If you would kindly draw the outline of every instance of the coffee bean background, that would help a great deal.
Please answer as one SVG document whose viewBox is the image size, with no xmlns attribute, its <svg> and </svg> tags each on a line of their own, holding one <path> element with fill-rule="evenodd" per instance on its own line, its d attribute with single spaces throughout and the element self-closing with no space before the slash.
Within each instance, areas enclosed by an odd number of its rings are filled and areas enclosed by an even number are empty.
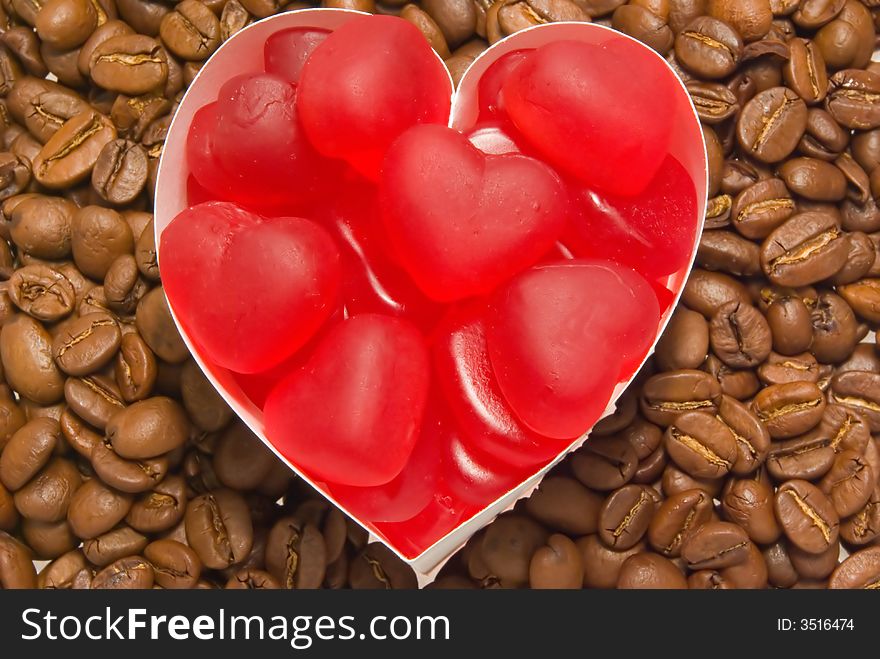
<svg viewBox="0 0 880 659">
<path fill-rule="evenodd" d="M 665 56 L 686 82 L 704 126 L 710 165 L 710 202 L 695 269 L 654 357 L 586 444 L 549 475 L 535 493 L 473 537 L 442 569 L 432 588 L 880 588 L 880 354 L 872 342 L 880 322 L 880 64 L 872 63 L 880 14 L 874 0 L 425 0 L 416 4 L 387 0 L 326 0 L 319 5 L 399 15 L 417 26 L 457 79 L 487 45 L 528 26 L 563 20 L 597 21 L 638 38 Z M 178 101 L 204 62 L 220 44 L 255 19 L 316 4 L 250 0 L 57 0 L 0 2 L 0 587 L 67 588 L 415 588 L 416 574 L 289 472 L 234 416 L 191 360 L 171 320 L 158 273 L 150 211 L 163 141 Z"/>
</svg>

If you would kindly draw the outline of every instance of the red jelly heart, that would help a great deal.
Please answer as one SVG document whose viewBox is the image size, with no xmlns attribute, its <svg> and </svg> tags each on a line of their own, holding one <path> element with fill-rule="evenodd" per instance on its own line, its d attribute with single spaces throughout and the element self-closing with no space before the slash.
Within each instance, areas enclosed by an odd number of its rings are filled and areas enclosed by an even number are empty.
<svg viewBox="0 0 880 659">
<path fill-rule="evenodd" d="M 226 183 L 222 190 L 214 189 L 216 174 L 203 181 L 200 172 L 205 163 L 191 160 L 189 164 L 201 184 L 224 199 L 260 209 L 296 207 L 318 196 L 327 184 L 330 173 L 303 133 L 297 117 L 295 87 L 281 78 L 273 75 L 256 73 L 240 75 L 226 82 L 220 90 L 216 107 L 216 117 L 210 141 L 210 156 L 214 159 L 213 167 Z"/>
<path fill-rule="evenodd" d="M 446 69 L 417 28 L 409 22 L 390 16 L 363 16 L 352 19 L 336 30 L 315 50 L 303 69 L 297 99 L 301 121 L 309 138 L 320 153 L 347 161 L 368 178 L 376 181 L 385 151 L 398 136 L 413 125 L 423 123 L 447 124 L 451 102 L 451 82 Z"/>
<path fill-rule="evenodd" d="M 487 319 L 487 340 L 490 359 L 502 393 L 515 413 L 524 424 L 539 434 L 560 439 L 573 439 L 584 433 L 601 416 L 622 370 L 631 369 L 643 358 L 653 339 L 659 319 L 657 298 L 647 281 L 628 268 L 616 264 L 575 260 L 553 265 L 537 266 L 519 275 L 494 295 Z"/>
<path fill-rule="evenodd" d="M 320 209 L 317 214 L 336 237 L 342 253 L 344 272 L 342 293 L 348 315 L 370 312 L 386 313 L 407 318 L 425 330 L 431 329 L 442 313 L 442 307 L 429 299 L 420 291 L 402 268 L 389 257 L 385 236 L 381 223 L 378 205 L 378 193 L 375 186 L 358 179 L 349 179 L 342 185 L 328 207 Z"/>
<path fill-rule="evenodd" d="M 430 379 L 429 357 L 421 335 L 409 321 L 375 314 L 363 314 L 348 319 L 332 330 L 320 344 L 306 365 L 280 382 L 266 401 L 264 413 L 267 434 L 286 457 L 320 480 L 363 487 L 387 484 L 401 472 L 410 456 L 419 431 Z"/>
<path fill-rule="evenodd" d="M 476 303 L 451 310 L 438 327 L 432 340 L 432 354 L 435 371 L 451 411 L 462 433 L 462 439 L 470 451 L 493 457 L 516 467 L 526 467 L 548 460 L 564 448 L 565 443 L 540 436 L 525 427 L 513 413 L 501 393 L 488 354 L 484 324 L 485 304 Z"/>
<path fill-rule="evenodd" d="M 384 164 L 381 185 L 383 219 L 397 257 L 421 289 L 432 299 L 444 302 L 487 293 L 512 275 L 537 261 L 553 244 L 564 226 L 567 204 L 567 193 L 556 174 L 540 161 L 521 155 L 487 156 L 475 148 L 464 135 L 443 126 L 425 125 L 409 129 L 391 148 Z"/>
<path fill-rule="evenodd" d="M 221 169 L 213 151 L 214 132 L 217 124 L 217 103 L 213 102 L 199 109 L 194 115 L 187 138 L 186 147 L 186 156 L 189 167 L 192 172 L 191 178 L 210 195 L 223 200 L 229 200 L 235 196 L 232 179 Z M 195 205 L 195 201 L 190 201 L 189 206 Z"/>
<path fill-rule="evenodd" d="M 215 200 L 212 194 L 198 182 L 194 176 L 190 175 L 187 179 L 186 184 L 186 190 L 187 206 L 193 206 Z"/>
<path fill-rule="evenodd" d="M 338 250 L 325 230 L 310 220 L 289 217 L 268 219 L 226 202 L 209 202 L 184 210 L 162 232 L 160 245 L 162 278 L 168 299 L 189 333 L 211 362 L 237 372 L 255 372 L 267 369 L 283 361 L 303 345 L 332 313 L 338 294 L 341 276 Z"/>
<path fill-rule="evenodd" d="M 264 46 L 264 57 L 265 69 L 267 73 L 275 74 L 293 84 L 299 83 L 303 67 L 313 52 L 329 35 L 331 31 L 318 28 L 302 28 L 298 27 L 278 31 L 268 37 Z"/>
<path fill-rule="evenodd" d="M 610 193 L 632 195 L 642 190 L 655 174 L 667 152 L 674 120 L 677 84 L 672 74 L 661 61 L 640 45 L 622 37 L 612 38 L 600 45 L 571 41 L 559 41 L 543 46 L 531 53 L 509 76 L 503 87 L 505 108 L 516 127 L 552 164 L 591 187 Z"/>
<path fill-rule="evenodd" d="M 379 522 L 375 524 L 380 533 L 406 556 L 412 558 L 419 554 L 450 532 L 463 521 L 473 516 L 479 509 L 455 500 L 449 495 L 443 492 L 436 492 L 427 506 L 410 519 L 396 523 Z"/>
<path fill-rule="evenodd" d="M 642 193 L 635 197 L 628 197 L 597 193 L 584 190 L 573 196 L 571 206 L 572 212 L 567 239 L 574 252 L 579 256 L 609 259 L 631 267 L 651 280 L 680 270 L 688 265 L 698 225 L 696 193 L 694 183 L 682 165 L 673 156 L 667 156 L 657 174 Z"/>
<path fill-rule="evenodd" d="M 489 121 L 507 118 L 502 89 L 508 78 L 519 65 L 524 62 L 533 49 L 525 49 L 510 52 L 502 56 L 489 66 L 480 79 L 478 87 L 478 104 L 479 110 L 478 121 Z"/>
<path fill-rule="evenodd" d="M 360 519 L 372 521 L 398 522 L 410 519 L 428 505 L 437 489 L 438 477 L 437 466 L 440 460 L 442 434 L 441 419 L 435 405 L 429 405 L 425 412 L 420 433 L 405 467 L 393 480 L 386 484 L 373 487 L 357 487 L 329 484 L 330 492 L 346 509 Z"/>
</svg>

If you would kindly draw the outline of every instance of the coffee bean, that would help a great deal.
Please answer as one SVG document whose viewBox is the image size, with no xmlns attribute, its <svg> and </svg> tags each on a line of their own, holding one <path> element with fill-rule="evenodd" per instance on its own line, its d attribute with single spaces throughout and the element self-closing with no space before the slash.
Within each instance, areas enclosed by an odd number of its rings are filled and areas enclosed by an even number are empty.
<svg viewBox="0 0 880 659">
<path fill-rule="evenodd" d="M 25 485 L 14 493 L 14 500 L 17 510 L 23 517 L 42 522 L 56 522 L 62 520 L 67 514 L 72 498 L 82 482 L 81 476 L 73 463 L 65 459 L 55 457 L 42 470 Z"/>
<path fill-rule="evenodd" d="M 691 370 L 679 370 L 652 376 L 645 383 L 640 404 L 642 412 L 647 419 L 662 426 L 669 426 L 680 413 L 691 411 L 701 411 L 713 414 L 717 411 L 721 396 L 720 385 L 709 375 L 701 371 Z"/>
<path fill-rule="evenodd" d="M 196 552 L 187 546 L 176 541 L 160 539 L 151 543 L 143 550 L 145 558 L 152 564 L 155 574 L 156 583 L 162 587 L 170 589 L 192 588 L 198 580 L 201 574 L 201 562 Z"/>
<path fill-rule="evenodd" d="M 702 369 L 707 373 L 717 382 L 723 395 L 727 395 L 739 400 L 745 400 L 751 397 L 758 391 L 760 384 L 754 371 L 746 370 L 737 370 L 729 368 L 714 355 L 710 354 Z"/>
<path fill-rule="evenodd" d="M 876 485 L 868 501 L 860 510 L 850 517 L 842 521 L 840 527 L 840 535 L 843 540 L 851 545 L 860 546 L 873 542 L 880 534 L 880 485 Z"/>
<path fill-rule="evenodd" d="M 186 528 L 186 537 L 189 545 L 195 550 L 205 566 L 214 569 L 223 569 L 244 559 L 250 551 L 253 540 L 253 529 L 249 511 L 245 502 L 239 495 L 231 490 L 222 489 L 198 497 L 190 501 L 187 507 L 185 516 Z"/>
<path fill-rule="evenodd" d="M 99 478 L 112 487 L 121 491 L 134 494 L 147 491 L 155 487 L 166 476 L 169 466 L 167 457 L 163 456 L 140 461 L 126 460 L 117 455 L 108 440 L 103 440 L 94 445 L 90 458 L 90 464 Z"/>
<path fill-rule="evenodd" d="M 837 541 L 839 520 L 831 502 L 821 491 L 807 481 L 799 480 L 786 481 L 778 490 L 775 497 L 774 506 L 777 517 L 787 538 L 795 545 L 806 552 L 816 554 L 821 553 Z"/>
<path fill-rule="evenodd" d="M 516 588 L 524 586 L 528 583 L 530 561 L 536 550 L 545 544 L 549 535 L 542 527 L 530 519 L 514 514 L 501 517 L 487 529 L 480 545 L 480 554 L 489 572 L 505 588 Z M 359 562 L 355 561 L 352 565 L 352 571 Z M 381 585 L 382 579 L 376 579 Z"/>
<path fill-rule="evenodd" d="M 710 522 L 695 530 L 685 541 L 682 546 L 682 557 L 691 570 L 714 569 L 722 569 L 746 561 L 749 543 L 749 538 L 745 531 L 738 525 L 726 522 Z"/>
<path fill-rule="evenodd" d="M 11 491 L 18 490 L 34 477 L 48 462 L 57 448 L 61 435 L 59 424 L 54 419 L 38 418 L 27 423 L 14 433 L 0 455 L 0 482 Z"/>
<path fill-rule="evenodd" d="M 37 584 L 37 576 L 30 551 L 20 542 L 5 532 L 0 531 L 0 588 L 5 589 L 18 589 L 35 588 Z"/>
<path fill-rule="evenodd" d="M 831 363 L 842 361 L 848 357 L 859 340 L 858 335 L 858 324 L 851 308 L 840 296 L 830 292 L 821 292 L 812 311 L 813 335 L 813 342 L 810 349 L 814 356 L 822 362 Z"/>
<path fill-rule="evenodd" d="M 828 87 L 828 78 L 824 59 L 821 51 L 811 40 L 796 38 L 789 41 L 790 56 L 783 70 L 786 85 L 801 97 L 807 104 L 815 104 L 821 102 L 825 97 Z"/>
<path fill-rule="evenodd" d="M 847 241 L 834 216 L 809 211 L 793 216 L 769 235 L 765 241 L 761 251 L 761 264 L 768 278 L 775 283 L 784 286 L 803 286 L 832 276 L 844 266 L 849 251 Z"/>
<path fill-rule="evenodd" d="M 712 318 L 709 329 L 711 347 L 716 356 L 727 365 L 734 368 L 743 368 L 754 367 L 764 361 L 771 351 L 771 336 L 770 329 L 764 317 L 756 308 L 733 301 L 720 307 Z"/>
<path fill-rule="evenodd" d="M 137 460 L 152 458 L 169 452 L 179 447 L 186 441 L 189 431 L 189 425 L 184 411 L 178 403 L 168 397 L 153 397 L 132 404 L 113 416 L 106 425 L 106 437 L 112 443 L 114 451 L 122 458 Z"/>
<path fill-rule="evenodd" d="M 843 152 L 850 140 L 850 134 L 841 127 L 828 112 L 820 108 L 813 107 L 808 110 L 806 130 L 798 145 L 798 152 L 802 155 L 827 161 L 833 161 Z"/>
<path fill-rule="evenodd" d="M 126 494 L 113 490 L 102 483 L 97 479 L 91 479 L 76 491 L 71 500 L 67 515 L 67 520 L 73 532 L 79 537 L 84 539 L 93 538 L 107 532 L 119 523 L 128 513 L 132 504 L 132 498 Z"/>
<path fill-rule="evenodd" d="M 716 79 L 725 77 L 733 72 L 742 56 L 743 42 L 739 34 L 727 24 L 711 17 L 702 16 L 690 22 L 675 38 L 675 54 L 680 64 L 689 71 L 701 78 Z"/>
<path fill-rule="evenodd" d="M 741 147 L 753 157 L 763 162 L 777 162 L 785 158 L 794 151 L 806 128 L 807 118 L 807 109 L 805 103 L 796 93 L 785 87 L 775 87 L 759 93 L 744 106 L 737 122 L 737 138 Z"/>
<path fill-rule="evenodd" d="M 113 563 L 96 574 L 91 584 L 91 589 L 150 589 L 154 582 L 154 572 L 152 566 L 144 559 L 138 556 L 133 556 L 120 559 Z"/>
<path fill-rule="evenodd" d="M 682 544 L 692 532 L 710 520 L 712 513 L 712 500 L 710 495 L 698 488 L 675 493 L 666 493 L 667 497 L 655 512 L 648 530 L 648 537 L 651 547 L 658 552 L 669 557 L 676 557 L 680 555 Z"/>
<path fill-rule="evenodd" d="M 740 282 L 725 274 L 695 268 L 691 273 L 685 286 L 682 296 L 682 302 L 689 308 L 700 313 L 709 320 L 721 306 L 731 301 L 740 301 L 746 303 L 750 301 L 747 289 Z"/>
<path fill-rule="evenodd" d="M 826 403 L 821 391 L 815 384 L 808 382 L 795 382 L 770 386 L 758 393 L 754 401 L 754 408 L 758 417 L 765 425 L 771 437 L 775 439 L 787 438 L 802 434 L 814 428 L 822 418 Z"/>
<path fill-rule="evenodd" d="M 838 291 L 856 313 L 869 322 L 876 323 L 880 322 L 880 278 L 867 278 L 838 287 Z"/>
<path fill-rule="evenodd" d="M 549 476 L 543 480 L 535 493 L 525 501 L 525 510 L 536 520 L 549 528 L 575 536 L 586 535 L 597 532 L 598 527 L 599 511 L 602 504 L 601 497 L 584 487 L 576 480 L 561 476 Z"/>
<path fill-rule="evenodd" d="M 844 406 L 863 418 L 872 432 L 880 432 L 880 374 L 861 371 L 855 371 L 837 374 L 831 381 L 831 387 L 828 398 L 830 403 L 834 403 Z"/>
<path fill-rule="evenodd" d="M 179 363 L 184 361 L 189 357 L 189 353 L 171 317 L 166 297 L 161 287 L 156 287 L 144 296 L 138 303 L 135 322 L 139 333 L 149 347 L 159 358 L 171 363 Z"/>
<path fill-rule="evenodd" d="M 34 264 L 25 266 L 12 273 L 7 289 L 11 300 L 20 309 L 32 317 L 45 322 L 55 322 L 70 314 L 73 310 L 75 303 L 75 292 L 71 283 L 63 274 L 45 265 Z"/>
<path fill-rule="evenodd" d="M 727 426 L 713 415 L 702 412 L 685 412 L 677 417 L 666 431 L 665 442 L 666 451 L 679 467 L 692 476 L 699 478 L 718 478 L 729 472 L 737 457 L 736 443 L 732 434 Z"/>
<path fill-rule="evenodd" d="M 612 17 L 612 27 L 637 39 L 664 56 L 673 47 L 675 36 L 667 24 L 665 18 L 644 7 L 637 4 L 627 4 L 617 8 Z"/>
<path fill-rule="evenodd" d="M 155 533 L 167 530 L 182 520 L 185 512 L 187 495 L 186 486 L 183 477 L 176 475 L 169 475 L 157 485 L 152 491 L 141 494 L 135 498 L 125 520 L 131 527 L 144 533 Z"/>
<path fill-rule="evenodd" d="M 603 504 L 599 514 L 598 528 L 599 536 L 608 546 L 618 551 L 628 549 L 634 546 L 642 539 L 648 528 L 655 510 L 654 500 L 644 485 L 627 485 L 611 493 Z"/>
<path fill-rule="evenodd" d="M 111 418 L 118 412 L 124 409 L 125 405 L 112 379 L 102 375 L 92 375 L 88 376 L 68 378 L 64 386 L 65 400 L 75 414 L 93 426 L 103 430 Z"/>
<path fill-rule="evenodd" d="M 656 554 L 647 553 L 633 555 L 625 561 L 621 567 L 617 585 L 618 589 L 687 589 L 687 581 L 678 567 L 668 559 Z"/>
<path fill-rule="evenodd" d="M 730 231 L 717 230 L 704 232 L 701 237 L 696 260 L 697 264 L 709 270 L 720 270 L 736 276 L 753 275 L 757 274 L 760 269 L 759 261 L 760 255 L 758 246 Z"/>
<path fill-rule="evenodd" d="M 788 160 L 779 167 L 779 173 L 789 190 L 809 200 L 823 202 L 836 202 L 842 200 L 846 194 L 847 188 L 847 181 L 840 169 L 829 163 L 815 158 L 800 157 Z"/>
<path fill-rule="evenodd" d="M 88 177 L 103 147 L 117 136 L 115 129 L 106 117 L 94 111 L 83 111 L 66 121 L 46 143 L 33 160 L 33 176 L 40 184 L 51 189 L 58 189 L 75 185 Z"/>
<path fill-rule="evenodd" d="M 120 347 L 114 366 L 115 376 L 122 396 L 125 401 L 130 403 L 144 399 L 151 394 L 157 379 L 158 371 L 155 356 L 140 336 L 134 333 L 123 335 L 121 340 Z"/>
<path fill-rule="evenodd" d="M 112 91 L 132 95 L 143 94 L 163 87 L 168 80 L 169 68 L 167 57 L 157 41 L 147 36 L 139 35 L 114 36 L 96 47 L 89 61 L 89 73 L 95 84 Z"/>
<path fill-rule="evenodd" d="M 875 547 L 860 550 L 851 555 L 836 568 L 831 576 L 828 587 L 834 589 L 848 589 L 852 588 L 873 589 L 880 587 L 880 548 Z"/>
<path fill-rule="evenodd" d="M 220 20 L 205 4 L 196 0 L 183 0 L 170 12 L 163 17 L 158 30 L 163 42 L 173 54 L 185 60 L 204 60 L 212 54 L 220 44 L 221 38 Z"/>
<path fill-rule="evenodd" d="M 417 584 L 416 576 L 412 569 L 385 546 L 379 543 L 370 543 L 352 561 L 348 578 L 353 589 L 406 589 L 415 588 Z"/>
<path fill-rule="evenodd" d="M 781 534 L 781 530 L 775 518 L 773 506 L 773 491 L 771 487 L 759 480 L 751 479 L 740 479 L 734 481 L 730 481 L 724 492 L 722 499 L 722 509 L 726 518 L 743 528 L 753 542 L 761 544 L 770 544 L 776 541 Z"/>
<path fill-rule="evenodd" d="M 835 510 L 841 519 L 856 513 L 864 507 L 868 502 L 877 482 L 877 478 L 871 467 L 859 452 L 848 450 L 844 450 L 837 455 L 831 468 L 819 483 L 819 488 L 830 497 Z"/>
<path fill-rule="evenodd" d="M 68 120 L 89 109 L 87 102 L 78 94 L 55 82 L 34 77 L 24 77 L 17 81 L 7 96 L 7 106 L 10 114 L 21 123 L 44 145 L 63 125 Z M 7 32 L 4 36 L 11 34 Z"/>
<path fill-rule="evenodd" d="M 746 238 L 755 239 L 763 239 L 795 213 L 795 203 L 781 179 L 771 178 L 751 184 L 739 193 L 733 203 L 731 214 L 733 227 Z"/>
<path fill-rule="evenodd" d="M 638 459 L 633 448 L 626 440 L 614 437 L 597 437 L 587 442 L 572 458 L 571 463 L 572 470 L 576 478 L 587 487 L 601 491 L 610 491 L 625 485 L 633 476 L 638 466 Z"/>
<path fill-rule="evenodd" d="M 838 123 L 848 128 L 864 130 L 880 127 L 880 74 L 856 69 L 846 69 L 831 76 L 829 83 L 829 92 L 825 102 L 826 108 Z"/>
<path fill-rule="evenodd" d="M 65 327 L 64 331 L 56 335 L 53 341 L 52 351 L 59 368 L 67 374 L 77 376 L 87 375 L 100 369 L 115 357 L 121 341 L 121 333 L 117 322 L 107 314 L 91 314 L 77 319 Z"/>
<path fill-rule="evenodd" d="M 143 147 L 128 140 L 118 139 L 106 144 L 96 160 L 91 179 L 92 185 L 102 199 L 116 205 L 121 205 L 133 202 L 141 192 L 146 184 L 148 175 L 148 165 L 147 154 Z"/>
<path fill-rule="evenodd" d="M 792 14 L 792 19 L 796 25 L 803 28 L 812 30 L 820 27 L 829 22 L 841 12 L 846 0 L 803 0 L 799 5 L 797 10 Z"/>
<path fill-rule="evenodd" d="M 755 414 L 746 406 L 730 396 L 724 395 L 720 403 L 717 418 L 729 431 L 735 440 L 737 455 L 731 469 L 732 473 L 743 476 L 752 473 L 762 465 L 768 456 L 770 448 L 770 436 L 763 424 Z"/>
<path fill-rule="evenodd" d="M 583 561 L 580 552 L 573 541 L 564 535 L 554 534 L 548 538 L 546 545 L 537 549 L 530 562 L 529 573 L 529 586 L 534 589 L 579 589 L 583 586 L 584 572 Z"/>
<path fill-rule="evenodd" d="M 86 562 L 81 550 L 75 549 L 54 560 L 43 568 L 37 578 L 37 587 L 43 589 L 72 589 L 73 581 L 78 572 L 86 568 Z"/>
</svg>

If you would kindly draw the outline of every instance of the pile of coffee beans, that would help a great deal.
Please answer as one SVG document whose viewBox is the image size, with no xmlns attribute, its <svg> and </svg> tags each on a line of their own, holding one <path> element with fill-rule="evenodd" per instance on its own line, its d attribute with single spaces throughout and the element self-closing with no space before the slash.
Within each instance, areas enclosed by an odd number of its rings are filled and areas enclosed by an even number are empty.
<svg viewBox="0 0 880 659">
<path fill-rule="evenodd" d="M 424 0 L 416 5 L 396 0 L 326 0 L 320 5 L 398 14 L 417 25 L 457 78 L 490 43 L 531 25 L 564 20 L 595 20 L 638 38 L 666 57 L 685 80 L 704 126 L 710 165 L 710 203 L 694 272 L 655 355 L 590 441 L 550 474 L 536 492 L 471 539 L 443 568 L 433 587 L 502 588 L 879 588 L 880 575 L 880 354 L 868 340 L 880 325 L 880 66 L 871 62 L 880 15 L 872 0 Z M 201 65 L 222 42 L 256 19 L 312 4 L 271 0 L 67 0 L 0 2 L 0 588 L 414 588 L 415 573 L 292 475 L 238 420 L 191 361 L 171 319 L 158 274 L 150 210 L 163 142 L 176 106 Z"/>
</svg>

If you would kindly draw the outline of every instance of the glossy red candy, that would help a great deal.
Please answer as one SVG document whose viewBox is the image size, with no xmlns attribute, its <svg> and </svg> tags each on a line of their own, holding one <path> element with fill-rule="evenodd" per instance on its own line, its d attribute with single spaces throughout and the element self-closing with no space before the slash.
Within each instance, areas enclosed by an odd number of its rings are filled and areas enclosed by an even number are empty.
<svg viewBox="0 0 880 659">
<path fill-rule="evenodd" d="M 395 142 L 385 161 L 381 186 L 383 221 L 397 258 L 421 289 L 431 298 L 440 301 L 450 301 L 487 293 L 514 274 L 537 261 L 554 243 L 564 227 L 568 196 L 557 175 L 546 165 L 534 159 L 518 155 L 487 156 L 475 148 L 464 135 L 443 126 L 426 125 L 413 127 Z"/>
<path fill-rule="evenodd" d="M 231 200 L 235 195 L 232 179 L 220 167 L 219 162 L 213 152 L 213 143 L 217 121 L 217 103 L 213 102 L 199 109 L 194 115 L 187 138 L 186 149 L 187 162 L 192 173 L 191 178 L 208 194 L 219 200 Z M 196 200 L 191 199 L 189 205 L 196 205 Z"/>
<path fill-rule="evenodd" d="M 403 470 L 418 436 L 430 381 L 429 357 L 422 336 L 409 321 L 376 314 L 362 314 L 348 319 L 329 332 L 306 365 L 280 382 L 269 396 L 264 409 L 266 432 L 280 452 L 318 480 L 362 487 L 387 484 Z"/>
<path fill-rule="evenodd" d="M 334 310 L 339 291 L 341 272 L 338 250 L 325 230 L 310 220 L 289 217 L 268 219 L 226 202 L 209 202 L 188 209 L 179 214 L 162 233 L 160 247 L 163 284 L 170 303 L 191 336 L 211 362 L 231 370 L 245 373 L 265 370 L 287 359 L 311 337 Z"/>
<path fill-rule="evenodd" d="M 194 176 L 190 175 L 187 179 L 186 186 L 187 191 L 186 196 L 188 206 L 193 206 L 210 201 L 215 200 L 212 194 L 198 182 Z"/>
<path fill-rule="evenodd" d="M 329 35 L 330 31 L 318 28 L 306 28 L 298 27 L 281 30 L 270 35 L 264 46 L 264 67 L 266 72 L 277 75 L 291 83 L 295 84 L 299 82 L 303 67 L 312 53 Z"/>
<path fill-rule="evenodd" d="M 442 307 L 425 296 L 401 267 L 391 259 L 379 213 L 378 194 L 375 186 L 360 179 L 349 178 L 345 181 L 326 207 L 319 210 L 317 214 L 335 237 L 341 251 L 344 271 L 342 293 L 348 315 L 368 312 L 385 313 L 394 316 L 407 318 L 426 331 L 430 330 L 443 312 Z"/>
<path fill-rule="evenodd" d="M 698 225 L 696 193 L 694 183 L 682 165 L 673 156 L 667 156 L 654 178 L 643 192 L 634 197 L 615 196 L 582 190 L 574 194 L 571 206 L 572 211 L 567 239 L 574 252 L 579 256 L 607 259 L 632 267 L 647 278 L 653 279 L 684 269 L 689 262 Z"/>
<path fill-rule="evenodd" d="M 473 303 L 459 308 L 453 308 L 439 325 L 432 338 L 432 355 L 435 373 L 456 423 L 461 432 L 461 439 L 470 451 L 490 457 L 516 467 L 532 466 L 553 457 L 560 452 L 566 443 L 540 436 L 525 427 L 513 413 L 500 391 L 488 354 L 484 325 L 485 303 Z"/>
<path fill-rule="evenodd" d="M 574 439 L 586 431 L 602 414 L 622 370 L 632 369 L 641 360 L 652 342 L 659 318 L 657 298 L 647 281 L 628 268 L 609 263 L 576 260 L 553 265 L 537 266 L 517 276 L 493 296 L 487 320 L 487 340 L 490 359 L 502 393 L 518 418 L 535 433 L 559 439 Z"/>
<path fill-rule="evenodd" d="M 527 57 L 534 50 L 530 49 L 523 49 L 510 52 L 502 56 L 490 65 L 483 74 L 478 85 L 478 102 L 479 110 L 478 121 L 506 120 L 507 116 L 502 89 L 509 76 Z"/>
<path fill-rule="evenodd" d="M 277 76 L 257 73 L 241 75 L 231 79 L 221 87 L 216 105 L 216 120 L 210 142 L 210 153 L 226 184 L 223 190 L 214 191 L 213 180 L 199 180 L 207 188 L 222 198 L 260 209 L 279 208 L 296 208 L 318 196 L 330 182 L 331 172 L 306 139 L 297 117 L 295 86 Z M 198 178 L 202 163 L 190 160 L 190 167 Z"/>
<path fill-rule="evenodd" d="M 504 84 L 502 93 L 507 114 L 526 139 L 546 157 L 548 162 L 594 189 L 609 193 L 631 195 L 639 193 L 655 174 L 668 150 L 672 130 L 678 83 L 662 61 L 628 39 L 613 37 L 601 45 L 570 41 L 553 42 L 536 49 L 513 71 Z"/>
<path fill-rule="evenodd" d="M 395 139 L 411 126 L 423 123 L 446 124 L 449 116 L 452 88 L 449 76 L 444 66 L 417 28 L 409 22 L 390 16 L 360 16 L 345 23 L 316 48 L 303 69 L 297 96 L 297 105 L 303 126 L 314 147 L 324 155 L 345 160 L 370 179 L 377 180 L 384 154 Z"/>
<path fill-rule="evenodd" d="M 389 522 L 399 522 L 412 518 L 429 504 L 436 490 L 439 477 L 437 466 L 440 460 L 443 434 L 439 412 L 436 406 L 429 404 L 424 416 L 420 433 L 405 467 L 393 480 L 386 484 L 372 487 L 357 487 L 329 484 L 330 493 L 351 513 L 363 520 Z"/>
<path fill-rule="evenodd" d="M 480 508 L 455 500 L 450 494 L 439 491 L 434 493 L 430 503 L 410 519 L 398 523 L 376 522 L 375 526 L 381 534 L 407 557 L 415 557 L 454 529 L 465 520 L 473 516 Z"/>
</svg>

